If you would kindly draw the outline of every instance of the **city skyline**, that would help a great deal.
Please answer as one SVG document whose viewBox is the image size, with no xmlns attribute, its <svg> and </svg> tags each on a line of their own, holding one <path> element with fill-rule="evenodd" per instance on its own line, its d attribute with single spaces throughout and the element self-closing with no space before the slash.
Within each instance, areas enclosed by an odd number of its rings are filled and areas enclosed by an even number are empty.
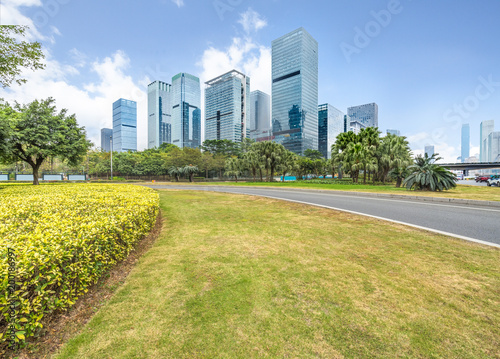
<svg viewBox="0 0 500 359">
<path fill-rule="evenodd" d="M 0 97 L 26 103 L 45 94 L 56 98 L 59 107 L 68 108 L 86 128 L 90 139 L 98 146 L 101 128 L 110 127 L 109 103 L 121 97 L 138 101 L 138 149 L 147 148 L 147 85 L 153 81 L 168 79 L 171 74 L 183 71 L 196 75 L 203 82 L 235 67 L 252 78 L 252 89 L 271 93 L 271 41 L 302 25 L 319 42 L 319 103 L 330 103 L 343 111 L 354 104 L 376 102 L 380 107 L 380 131 L 395 128 L 408 138 L 415 154 L 422 153 L 425 143 L 434 144 L 438 153 L 450 162 L 460 156 L 461 124 L 470 123 L 471 155 L 478 153 L 480 144 L 479 123 L 497 118 L 500 80 L 496 62 L 500 53 L 500 46 L 487 40 L 487 34 L 494 33 L 500 5 L 497 1 L 486 1 L 477 6 L 465 1 L 445 1 L 433 4 L 404 1 L 389 2 L 385 1 L 346 3 L 321 2 L 322 13 L 293 0 L 287 3 L 287 16 L 281 16 L 282 1 L 268 2 L 257 0 L 250 3 L 240 2 L 224 11 L 217 11 L 211 2 L 201 4 L 186 0 L 179 6 L 167 0 L 144 7 L 129 2 L 118 8 L 99 1 L 93 4 L 54 0 L 59 6 L 50 11 L 48 1 L 26 0 L 22 2 L 4 1 L 1 5 L 1 18 L 4 23 L 31 25 L 30 39 L 40 41 L 48 54 L 46 71 L 26 72 L 28 84 L 0 90 Z M 170 26 L 179 27 L 188 19 L 193 21 L 193 28 L 179 35 L 169 36 L 164 49 L 157 46 L 158 37 L 150 35 L 162 27 L 158 19 L 168 17 Z M 78 19 L 97 15 L 103 21 L 90 29 Z M 147 30 L 122 26 L 135 21 L 149 25 Z M 328 14 L 339 14 L 337 22 L 325 26 Z M 105 16 L 112 8 L 116 17 Z M 185 50 L 170 52 L 170 47 Z M 206 26 L 212 21 L 218 26 Z"/>
</svg>

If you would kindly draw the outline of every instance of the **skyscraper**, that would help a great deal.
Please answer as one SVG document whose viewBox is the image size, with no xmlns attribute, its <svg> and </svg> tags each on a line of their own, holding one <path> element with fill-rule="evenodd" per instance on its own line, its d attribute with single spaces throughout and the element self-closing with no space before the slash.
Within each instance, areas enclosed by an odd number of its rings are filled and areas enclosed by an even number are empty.
<svg viewBox="0 0 500 359">
<path fill-rule="evenodd" d="M 480 162 L 488 162 L 489 160 L 488 147 L 488 135 L 494 131 L 494 120 L 488 120 L 490 121 L 485 121 L 481 122 L 480 127 Z"/>
<path fill-rule="evenodd" d="M 102 129 L 101 130 L 101 149 L 105 152 L 110 152 L 111 150 L 111 138 L 113 135 L 113 131 L 112 129 L 104 128 Z"/>
<path fill-rule="evenodd" d="M 238 71 L 233 70 L 204 83 L 206 84 L 205 95 L 205 140 L 220 140 L 225 139 L 237 142 L 241 142 L 245 138 L 249 137 L 250 131 L 250 123 L 249 119 L 250 105 L 250 78 Z"/>
<path fill-rule="evenodd" d="M 303 154 L 306 149 L 318 150 L 318 42 L 303 28 L 299 28 L 277 39 L 272 42 L 272 129 L 274 141 L 282 144 L 289 150 L 298 154 Z"/>
<path fill-rule="evenodd" d="M 201 144 L 201 91 L 199 78 L 186 73 L 179 73 L 172 78 L 172 92 L 173 96 L 172 105 L 172 144 L 176 145 L 182 148 L 185 147 L 198 148 Z"/>
<path fill-rule="evenodd" d="M 500 132 L 498 131 L 494 131 L 489 134 L 488 139 L 488 157 L 487 161 L 490 162 L 500 162 Z"/>
<path fill-rule="evenodd" d="M 425 155 L 426 153 L 428 157 L 430 157 L 435 153 L 434 150 L 434 146 L 425 146 Z"/>
<path fill-rule="evenodd" d="M 270 101 L 270 96 L 262 91 L 257 90 L 250 93 L 250 123 L 249 127 L 250 131 L 250 138 L 256 140 L 263 138 L 269 139 L 270 134 L 271 124 Z"/>
<path fill-rule="evenodd" d="M 366 127 L 378 127 L 378 105 L 375 103 L 369 103 L 371 104 L 366 104 L 358 106 L 348 107 L 348 114 L 351 118 L 351 121 L 356 121 L 362 124 Z"/>
<path fill-rule="evenodd" d="M 344 132 L 344 120 L 345 114 L 329 104 L 318 105 L 318 150 L 322 153 L 325 158 L 331 158 L 331 146 L 335 143 L 337 135 Z"/>
<path fill-rule="evenodd" d="M 470 128 L 469 124 L 464 124 L 462 125 L 461 134 L 461 162 L 464 163 L 466 159 L 470 157 Z"/>
<path fill-rule="evenodd" d="M 171 143 L 171 120 L 172 100 L 171 85 L 161 81 L 155 81 L 148 85 L 148 148 L 152 148 L 159 147 L 163 142 Z"/>
<path fill-rule="evenodd" d="M 137 151 L 137 104 L 135 101 L 127 100 L 122 98 L 113 103 L 113 140 L 112 145 L 115 152 Z"/>
</svg>

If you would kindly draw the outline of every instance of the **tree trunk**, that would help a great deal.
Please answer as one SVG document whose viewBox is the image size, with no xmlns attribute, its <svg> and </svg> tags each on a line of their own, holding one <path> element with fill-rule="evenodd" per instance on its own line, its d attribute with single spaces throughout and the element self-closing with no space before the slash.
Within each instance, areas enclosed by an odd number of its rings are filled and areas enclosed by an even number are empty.
<svg viewBox="0 0 500 359">
<path fill-rule="evenodd" d="M 263 177 L 262 168 L 259 168 L 260 177 L 260 181 L 263 182 Z"/>
<path fill-rule="evenodd" d="M 33 169 L 33 185 L 39 185 L 39 179 L 38 181 L 39 173 L 39 167 L 41 166 L 36 166 L 36 165 L 32 167 Z"/>
<path fill-rule="evenodd" d="M 366 177 L 367 173 L 366 168 L 366 164 L 363 169 L 364 170 L 363 183 L 364 184 L 366 184 Z"/>
<path fill-rule="evenodd" d="M 192 182 L 193 182 L 194 173 L 191 173 L 189 176 L 189 181 Z"/>
<path fill-rule="evenodd" d="M 402 183 L 402 179 L 401 177 L 397 177 L 396 187 L 399 188 L 400 188 Z"/>
</svg>

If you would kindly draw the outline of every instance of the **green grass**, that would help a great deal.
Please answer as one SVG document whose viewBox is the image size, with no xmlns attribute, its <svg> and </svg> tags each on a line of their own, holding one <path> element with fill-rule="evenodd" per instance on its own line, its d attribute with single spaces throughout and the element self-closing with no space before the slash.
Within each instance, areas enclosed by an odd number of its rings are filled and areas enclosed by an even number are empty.
<svg viewBox="0 0 500 359">
<path fill-rule="evenodd" d="M 261 198 L 215 193 L 180 191 L 160 191 L 164 228 L 153 248 L 140 261 L 117 293 L 92 319 L 79 335 L 68 342 L 55 358 L 258 358 L 262 357 L 381 358 L 498 358 L 500 354 L 500 250 L 436 235 L 402 226 L 339 212 Z"/>
<path fill-rule="evenodd" d="M 148 182 L 149 185 L 163 185 L 167 184 L 174 185 L 192 185 L 245 186 L 273 187 L 282 188 L 291 188 L 314 189 L 345 191 L 355 191 L 360 192 L 393 194 L 415 196 L 437 197 L 467 199 L 493 201 L 500 201 L 500 188 L 493 187 L 466 185 L 459 185 L 454 189 L 447 191 L 440 192 L 418 191 L 409 191 L 404 188 L 396 188 L 394 184 L 386 185 L 366 185 L 360 184 L 356 185 L 352 184 L 324 184 L 306 183 L 300 182 L 275 182 L 271 183 L 267 182 L 218 182 L 192 183 L 184 182 L 180 183 L 172 182 L 160 182 L 152 183 Z"/>
</svg>

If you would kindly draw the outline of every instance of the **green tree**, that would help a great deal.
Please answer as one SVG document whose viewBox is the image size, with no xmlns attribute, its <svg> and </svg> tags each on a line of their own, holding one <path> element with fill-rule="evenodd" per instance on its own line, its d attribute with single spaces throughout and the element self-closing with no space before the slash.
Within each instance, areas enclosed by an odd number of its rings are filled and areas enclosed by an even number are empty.
<svg viewBox="0 0 500 359">
<path fill-rule="evenodd" d="M 244 161 L 235 157 L 231 157 L 226 160 L 225 165 L 225 175 L 228 176 L 233 176 L 235 177 L 235 181 L 238 182 L 238 176 L 243 172 L 244 168 Z"/>
<path fill-rule="evenodd" d="M 304 152 L 304 157 L 314 160 L 322 159 L 323 157 L 322 153 L 320 151 L 311 149 L 306 149 Z"/>
<path fill-rule="evenodd" d="M 6 139 L 5 145 L 0 150 L 0 159 L 4 162 L 11 163 L 19 160 L 28 163 L 33 169 L 33 184 L 38 186 L 39 168 L 47 158 L 56 157 L 66 161 L 71 165 L 76 165 L 81 162 L 91 145 L 90 141 L 86 140 L 86 133 L 84 127 L 78 127 L 75 115 L 67 115 L 67 110 L 63 109 L 58 114 L 54 105 L 54 99 L 50 98 L 40 101 L 36 100 L 27 105 L 17 105 L 13 108 L 7 103 L 0 104 L 0 120 L 8 124 L 7 129 L 3 135 Z"/>
<path fill-rule="evenodd" d="M 437 191 L 448 190 L 456 187 L 456 182 L 457 178 L 456 175 L 443 167 L 435 163 L 435 162 L 443 158 L 440 158 L 437 153 L 429 157 L 426 153 L 424 156 L 419 155 L 415 157 L 414 164 L 408 167 L 409 175 L 404 179 L 404 184 L 408 190 L 414 189 L 416 190 Z"/>
<path fill-rule="evenodd" d="M 281 157 L 286 150 L 284 146 L 280 144 L 273 142 L 269 141 L 260 142 L 262 145 L 258 147 L 260 154 L 264 161 L 264 165 L 266 170 L 266 174 L 268 175 L 268 181 L 271 182 L 273 181 L 275 171 L 277 167 L 281 162 Z"/>
<path fill-rule="evenodd" d="M 40 43 L 36 42 L 31 43 L 26 41 L 17 41 L 21 37 L 25 37 L 28 26 L 8 25 L 2 25 L 0 28 L 0 82 L 4 88 L 9 86 L 15 81 L 19 86 L 27 80 L 19 77 L 23 68 L 27 68 L 33 70 L 42 69 L 46 66 L 40 62 L 44 57 Z"/>
<path fill-rule="evenodd" d="M 297 168 L 297 164 L 298 156 L 294 153 L 288 150 L 284 150 L 281 156 L 281 160 L 279 164 L 277 165 L 277 169 L 278 173 L 281 173 L 282 181 L 284 183 L 285 179 L 287 173 L 291 173 L 293 171 Z"/>
<path fill-rule="evenodd" d="M 199 172 L 198 166 L 188 165 L 184 167 L 182 171 L 184 174 L 188 175 L 189 179 L 190 182 L 194 182 L 194 178 L 193 180 L 194 174 L 195 174 Z"/>
<path fill-rule="evenodd" d="M 400 187 L 406 168 L 412 164 L 411 153 L 408 142 L 405 137 L 391 134 L 387 134 L 381 141 L 380 147 L 378 149 L 377 154 L 379 166 L 379 180 L 381 180 L 384 184 L 390 172 L 392 178 L 396 179 L 396 187 Z"/>
<path fill-rule="evenodd" d="M 227 158 L 233 156 L 240 156 L 241 152 L 241 144 L 228 140 L 224 139 L 225 140 L 205 140 L 200 148 L 204 151 L 208 151 L 214 155 L 221 155 Z"/>
<path fill-rule="evenodd" d="M 262 158 L 259 154 L 255 149 L 256 147 L 254 146 L 247 152 L 243 155 L 243 159 L 246 161 L 246 165 L 249 170 L 250 170 L 251 174 L 252 172 L 254 183 L 256 180 L 257 173 L 259 173 L 261 183 L 263 180 L 263 176 L 262 171 L 264 168 L 264 164 Z"/>
<path fill-rule="evenodd" d="M 184 170 L 183 167 L 181 167 L 171 166 L 168 170 L 168 172 L 170 176 L 175 178 L 176 182 L 179 182 L 179 177 L 184 174 Z"/>
</svg>

